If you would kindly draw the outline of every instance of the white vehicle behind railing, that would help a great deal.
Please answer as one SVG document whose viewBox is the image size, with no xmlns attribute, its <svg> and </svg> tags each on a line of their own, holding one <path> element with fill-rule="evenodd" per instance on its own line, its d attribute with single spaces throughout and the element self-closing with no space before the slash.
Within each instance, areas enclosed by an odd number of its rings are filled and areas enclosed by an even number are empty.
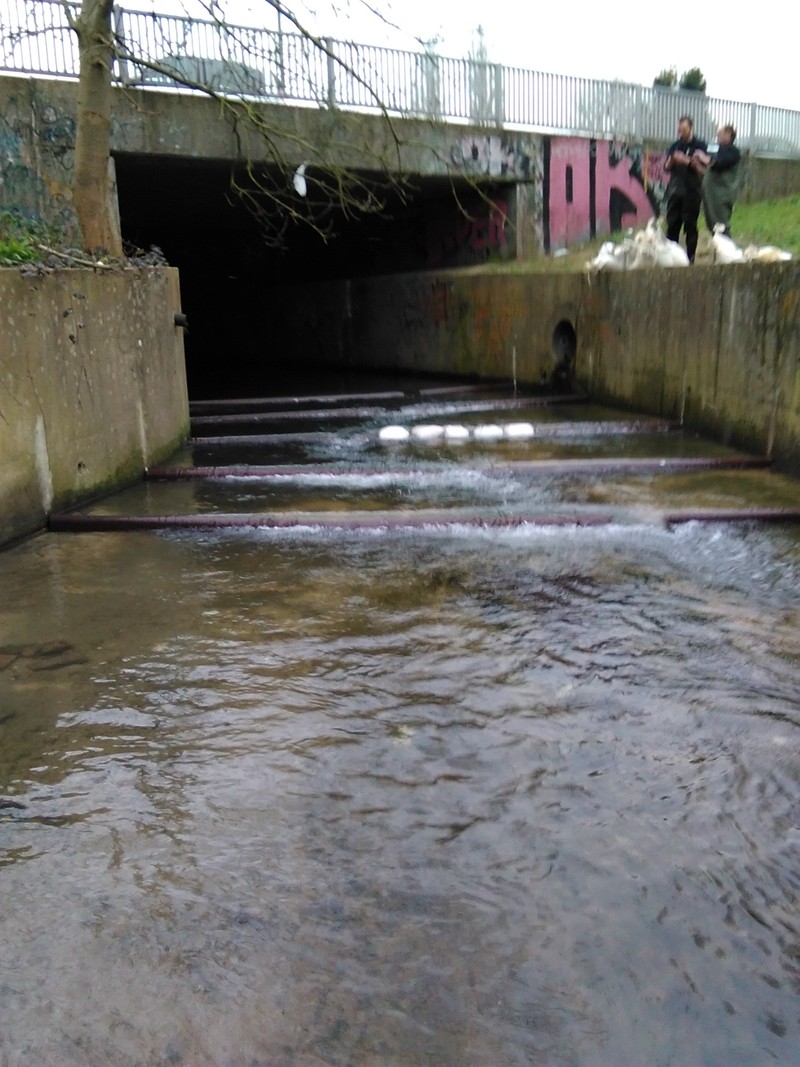
<svg viewBox="0 0 800 1067">
<path fill-rule="evenodd" d="M 266 89 L 261 71 L 242 63 L 232 60 L 223 60 L 187 55 L 168 55 L 154 59 L 154 66 L 159 69 L 137 67 L 138 77 L 129 78 L 127 84 L 168 87 L 179 84 L 191 87 L 197 85 L 221 94 L 261 97 L 266 96 Z"/>
<path fill-rule="evenodd" d="M 711 139 L 719 125 L 730 123 L 738 129 L 738 145 L 757 154 L 800 158 L 800 112 L 711 97 L 701 93 L 555 74 L 439 56 L 432 52 L 417 53 L 326 38 L 317 43 L 300 34 L 131 10 L 115 7 L 114 24 L 117 46 L 115 80 L 121 84 L 166 87 L 172 83 L 167 71 L 174 70 L 177 85 L 184 81 L 204 85 L 220 93 L 340 109 L 384 111 L 401 116 L 609 140 L 670 143 L 680 114 L 692 114 L 698 135 Z M 78 72 L 78 48 L 60 0 L 4 0 L 4 12 L 0 17 L 0 71 L 75 78 Z M 137 59 L 160 65 L 161 73 L 148 68 Z"/>
</svg>

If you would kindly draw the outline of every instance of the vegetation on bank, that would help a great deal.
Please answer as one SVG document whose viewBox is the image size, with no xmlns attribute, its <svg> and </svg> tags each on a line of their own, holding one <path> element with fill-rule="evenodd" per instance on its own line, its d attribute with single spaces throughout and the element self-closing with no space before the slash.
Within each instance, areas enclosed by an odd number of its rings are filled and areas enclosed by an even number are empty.
<svg viewBox="0 0 800 1067">
<path fill-rule="evenodd" d="M 732 220 L 733 237 L 742 248 L 750 244 L 776 246 L 791 253 L 796 259 L 800 259 L 800 195 L 748 204 L 736 204 Z M 55 267 L 97 265 L 80 257 L 84 254 L 65 249 L 57 234 L 47 227 L 9 212 L 0 212 L 0 266 L 21 266 L 39 264 Z M 533 263 L 516 261 L 504 264 L 495 264 L 499 269 L 526 272 L 533 270 L 569 271 L 583 268 L 586 261 L 594 256 L 606 237 L 601 237 L 585 245 L 568 250 L 567 254 L 543 257 Z M 129 257 L 140 263 L 163 265 L 165 261 L 159 250 L 154 248 L 148 254 L 136 249 Z M 708 259 L 710 235 L 701 220 L 701 233 L 698 255 L 699 264 Z M 614 238 L 621 239 L 622 234 L 615 234 Z"/>
<path fill-rule="evenodd" d="M 749 244 L 765 245 L 770 244 L 792 253 L 795 258 L 800 258 L 800 195 L 792 197 L 770 200 L 749 204 L 737 204 L 734 208 L 732 220 L 732 230 L 734 238 L 740 246 L 745 247 Z"/>
<path fill-rule="evenodd" d="M 36 261 L 41 258 L 40 243 L 46 243 L 45 238 L 49 237 L 42 226 L 8 211 L 0 212 L 0 266 L 14 266 Z"/>
<path fill-rule="evenodd" d="M 22 273 L 45 273 L 52 270 L 78 267 L 113 271 L 132 266 L 166 266 L 167 262 L 160 249 L 154 246 L 147 252 L 127 246 L 123 260 L 105 256 L 98 259 L 92 258 L 81 250 L 69 247 L 61 231 L 10 211 L 0 211 L 0 267 L 19 267 Z"/>
<path fill-rule="evenodd" d="M 795 259 L 800 259 L 800 194 L 795 196 L 752 203 L 737 203 L 734 208 L 731 224 L 733 239 L 742 249 L 752 244 L 760 246 L 773 245 L 792 254 Z M 588 260 L 593 259 L 601 245 L 610 238 L 606 234 L 582 246 L 571 248 L 564 253 L 543 257 L 534 264 L 508 264 L 505 269 L 571 271 L 582 269 Z M 701 212 L 697 263 L 710 263 L 710 242 L 711 234 L 707 229 Z M 620 232 L 610 236 L 611 240 L 618 241 L 625 235 Z"/>
</svg>

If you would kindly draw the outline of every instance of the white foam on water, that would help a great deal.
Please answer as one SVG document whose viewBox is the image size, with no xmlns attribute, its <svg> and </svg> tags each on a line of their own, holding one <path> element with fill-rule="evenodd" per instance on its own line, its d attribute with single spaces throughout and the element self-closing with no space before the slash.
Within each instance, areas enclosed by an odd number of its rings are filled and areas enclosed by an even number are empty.
<svg viewBox="0 0 800 1067">
<path fill-rule="evenodd" d="M 404 471 L 326 472 L 293 472 L 285 474 L 271 474 L 266 481 L 268 485 L 273 484 L 368 490 L 397 487 L 410 487 L 414 489 L 431 489 L 462 488 L 472 490 L 521 490 L 524 485 L 512 477 L 502 478 L 495 474 L 486 474 L 478 469 L 455 467 L 428 471 L 417 469 Z M 255 474 L 225 475 L 224 482 L 251 485 L 265 481 Z"/>
</svg>

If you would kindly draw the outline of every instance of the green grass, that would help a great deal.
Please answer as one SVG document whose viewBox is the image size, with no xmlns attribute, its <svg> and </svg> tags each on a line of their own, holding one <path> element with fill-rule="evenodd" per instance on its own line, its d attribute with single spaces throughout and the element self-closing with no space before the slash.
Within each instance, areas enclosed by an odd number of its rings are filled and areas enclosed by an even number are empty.
<svg viewBox="0 0 800 1067">
<path fill-rule="evenodd" d="M 800 195 L 786 198 L 770 200 L 751 204 L 740 203 L 735 206 L 731 222 L 734 239 L 740 246 L 745 247 L 749 244 L 765 245 L 770 244 L 792 253 L 795 258 L 800 258 Z"/>
<path fill-rule="evenodd" d="M 37 246 L 43 239 L 42 227 L 11 212 L 0 212 L 0 266 L 13 266 L 41 259 L 41 251 Z"/>
<path fill-rule="evenodd" d="M 800 259 L 800 195 L 786 198 L 769 200 L 751 204 L 739 203 L 735 205 L 732 220 L 733 238 L 743 248 L 750 244 L 771 245 L 792 253 L 796 259 Z M 494 265 L 490 268 L 517 273 L 528 273 L 532 271 L 560 272 L 582 270 L 587 261 L 593 258 L 603 243 L 608 240 L 619 242 L 624 236 L 623 232 L 599 237 L 584 245 L 570 248 L 567 254 L 558 257 L 548 256 L 529 262 L 512 261 L 506 265 Z M 710 260 L 710 237 L 701 212 L 700 223 L 700 235 L 697 260 L 701 264 Z M 485 270 L 486 266 L 479 268 L 468 268 L 476 271 Z M 666 224 L 661 218 L 662 228 Z"/>
</svg>

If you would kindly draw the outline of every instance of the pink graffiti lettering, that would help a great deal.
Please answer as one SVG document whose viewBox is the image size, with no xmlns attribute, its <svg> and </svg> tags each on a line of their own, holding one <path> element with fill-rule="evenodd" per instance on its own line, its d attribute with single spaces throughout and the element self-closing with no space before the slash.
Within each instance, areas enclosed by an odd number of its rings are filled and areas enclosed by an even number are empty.
<svg viewBox="0 0 800 1067">
<path fill-rule="evenodd" d="M 599 151 L 598 145 L 596 176 L 597 228 L 602 232 L 610 232 L 611 224 L 609 211 L 611 199 L 611 190 L 616 189 L 622 192 L 634 206 L 634 212 L 623 214 L 621 218 L 621 225 L 623 229 L 643 223 L 653 215 L 653 209 L 642 183 L 630 174 L 632 163 L 631 158 L 623 158 L 614 168 L 610 165 L 608 153 Z"/>
<path fill-rule="evenodd" d="M 648 186 L 652 192 L 663 190 L 664 177 L 662 156 L 641 155 L 642 151 L 607 142 L 596 142 L 594 186 L 592 190 L 590 160 L 591 142 L 581 138 L 558 138 L 551 141 L 549 176 L 550 249 L 572 245 L 590 239 L 593 210 L 597 234 L 609 233 L 612 225 L 611 210 L 612 194 L 619 193 L 618 203 L 630 205 L 631 209 L 620 214 L 619 223 L 623 228 L 642 224 L 655 213 L 648 193 Z"/>
<path fill-rule="evenodd" d="M 590 231 L 589 141 L 577 138 L 560 138 L 551 142 L 550 165 L 550 190 L 549 203 L 551 248 L 557 248 L 588 240 Z"/>
</svg>

